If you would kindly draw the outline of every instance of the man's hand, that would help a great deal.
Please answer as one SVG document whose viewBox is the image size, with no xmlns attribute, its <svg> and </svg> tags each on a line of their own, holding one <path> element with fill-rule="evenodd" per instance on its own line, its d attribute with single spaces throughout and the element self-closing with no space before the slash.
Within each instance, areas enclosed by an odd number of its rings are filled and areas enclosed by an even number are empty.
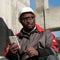
<svg viewBox="0 0 60 60">
<path fill-rule="evenodd" d="M 10 51 L 14 54 L 16 54 L 17 53 L 20 48 L 21 50 L 21 45 L 19 48 L 18 44 L 14 43 L 12 43 L 9 49 L 10 49 Z"/>
<path fill-rule="evenodd" d="M 30 47 L 26 49 L 26 53 L 30 56 L 38 56 L 38 51 L 32 47 Z"/>
</svg>

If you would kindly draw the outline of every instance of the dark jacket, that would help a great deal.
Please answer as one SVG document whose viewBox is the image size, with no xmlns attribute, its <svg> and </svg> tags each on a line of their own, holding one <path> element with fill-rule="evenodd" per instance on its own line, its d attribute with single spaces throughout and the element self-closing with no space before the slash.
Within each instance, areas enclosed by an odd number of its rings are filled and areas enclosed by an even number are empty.
<svg viewBox="0 0 60 60">
<path fill-rule="evenodd" d="M 6 48 L 8 44 L 10 41 L 9 40 L 9 36 L 13 35 L 13 33 L 7 26 L 3 19 L 3 18 L 0 17 L 0 56 L 3 56 Z"/>
<path fill-rule="evenodd" d="M 22 29 L 20 33 L 17 34 L 17 36 L 18 36 L 21 47 L 21 49 L 18 53 L 18 55 L 17 57 L 17 53 L 16 55 L 12 54 L 9 50 L 9 52 L 6 56 L 8 59 L 13 60 L 17 60 L 18 57 L 21 59 L 22 60 L 40 60 L 38 59 L 42 60 L 42 59 L 43 57 L 44 59 L 43 60 L 46 60 L 45 59 L 46 57 L 47 59 L 47 56 L 51 55 L 55 55 L 57 53 L 53 50 L 55 49 L 50 48 L 52 47 L 53 38 L 52 37 L 52 33 L 51 35 L 50 31 L 45 30 L 45 31 L 40 27 L 37 25 L 36 26 L 34 29 L 35 30 L 30 31 L 32 32 L 28 34 L 28 33 L 23 30 L 25 29 Z M 25 54 L 24 52 L 26 48 L 28 48 L 29 47 L 34 47 L 39 53 L 39 55 L 37 56 L 31 57 Z"/>
</svg>

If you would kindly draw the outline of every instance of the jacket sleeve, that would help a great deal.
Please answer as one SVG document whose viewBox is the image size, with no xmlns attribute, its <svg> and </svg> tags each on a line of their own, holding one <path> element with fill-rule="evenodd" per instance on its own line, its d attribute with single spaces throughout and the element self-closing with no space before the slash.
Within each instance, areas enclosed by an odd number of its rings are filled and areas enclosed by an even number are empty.
<svg viewBox="0 0 60 60">
<path fill-rule="evenodd" d="M 38 48 L 39 56 L 42 57 L 49 56 L 50 55 L 54 55 L 54 54 L 50 48 L 48 47 L 47 47 L 43 49 Z"/>
<path fill-rule="evenodd" d="M 54 34 L 52 34 L 53 42 L 52 47 L 56 52 L 57 54 L 59 50 L 59 45 L 57 41 L 56 42 L 56 38 Z"/>
<path fill-rule="evenodd" d="M 52 47 L 53 40 L 52 35 L 49 31 L 45 31 L 44 35 L 45 34 L 46 41 L 45 39 L 45 47 L 43 48 L 39 48 L 37 49 L 39 53 L 39 56 L 42 57 L 48 56 L 51 55 L 56 55 L 56 53 L 54 49 Z"/>
<path fill-rule="evenodd" d="M 10 50 L 6 55 L 5 57 L 10 60 L 18 60 L 18 58 L 17 54 L 10 53 L 12 52 Z"/>
<path fill-rule="evenodd" d="M 18 60 L 18 55 L 17 54 L 13 54 L 9 49 L 10 45 L 9 43 L 4 53 L 4 55 L 7 59 L 12 60 Z"/>
</svg>

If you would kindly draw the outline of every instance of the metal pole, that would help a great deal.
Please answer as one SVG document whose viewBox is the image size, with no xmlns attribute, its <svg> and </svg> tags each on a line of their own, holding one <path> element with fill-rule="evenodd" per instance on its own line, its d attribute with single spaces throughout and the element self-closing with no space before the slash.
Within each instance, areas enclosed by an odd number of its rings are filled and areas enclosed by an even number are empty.
<svg viewBox="0 0 60 60">
<path fill-rule="evenodd" d="M 44 29 L 46 29 L 46 25 L 45 16 L 45 11 L 43 7 L 43 15 L 44 25 Z"/>
</svg>

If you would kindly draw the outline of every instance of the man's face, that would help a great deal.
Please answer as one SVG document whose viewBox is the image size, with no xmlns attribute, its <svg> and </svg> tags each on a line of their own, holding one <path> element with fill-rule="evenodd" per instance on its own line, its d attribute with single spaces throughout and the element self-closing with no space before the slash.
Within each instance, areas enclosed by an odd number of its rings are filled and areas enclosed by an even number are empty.
<svg viewBox="0 0 60 60">
<path fill-rule="evenodd" d="M 35 15 L 31 13 L 25 13 L 27 14 L 23 14 L 22 17 L 21 23 L 25 29 L 32 29 L 35 25 Z"/>
</svg>

